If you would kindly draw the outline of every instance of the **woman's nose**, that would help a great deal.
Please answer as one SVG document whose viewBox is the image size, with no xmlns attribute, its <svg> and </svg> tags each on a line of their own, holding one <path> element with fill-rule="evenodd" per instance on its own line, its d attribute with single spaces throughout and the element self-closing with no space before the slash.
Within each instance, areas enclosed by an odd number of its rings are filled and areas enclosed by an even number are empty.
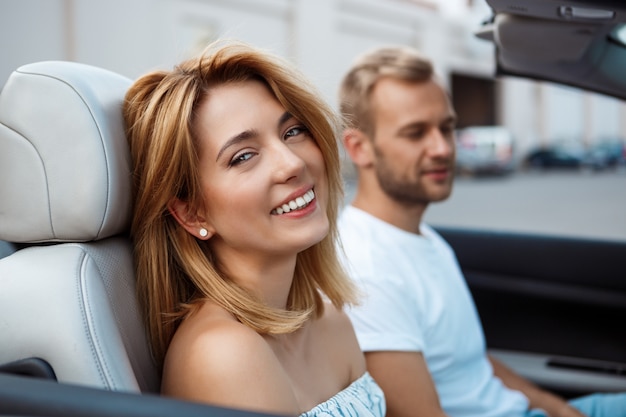
<svg viewBox="0 0 626 417">
<path fill-rule="evenodd" d="M 273 167 L 273 171 L 277 181 L 280 182 L 285 182 L 292 178 L 300 175 L 305 167 L 305 161 L 297 154 L 285 143 L 281 141 L 280 143 L 272 147 L 272 155 L 271 162 Z"/>
</svg>

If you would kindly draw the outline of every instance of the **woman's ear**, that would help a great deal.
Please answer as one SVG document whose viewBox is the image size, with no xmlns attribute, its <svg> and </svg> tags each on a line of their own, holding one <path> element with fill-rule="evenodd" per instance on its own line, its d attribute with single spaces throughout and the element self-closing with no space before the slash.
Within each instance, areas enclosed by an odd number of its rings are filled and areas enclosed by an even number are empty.
<svg viewBox="0 0 626 417">
<path fill-rule="evenodd" d="M 372 166 L 374 162 L 374 155 L 372 142 L 368 136 L 361 130 L 354 128 L 348 128 L 344 130 L 342 138 L 345 149 L 353 163 L 359 168 L 367 168 Z"/>
<path fill-rule="evenodd" d="M 207 240 L 211 238 L 215 232 L 213 228 L 208 223 L 204 217 L 199 215 L 196 208 L 194 208 L 186 201 L 181 200 L 177 198 L 174 198 L 168 203 L 167 208 L 176 221 L 188 232 L 197 238 L 203 240 Z"/>
</svg>

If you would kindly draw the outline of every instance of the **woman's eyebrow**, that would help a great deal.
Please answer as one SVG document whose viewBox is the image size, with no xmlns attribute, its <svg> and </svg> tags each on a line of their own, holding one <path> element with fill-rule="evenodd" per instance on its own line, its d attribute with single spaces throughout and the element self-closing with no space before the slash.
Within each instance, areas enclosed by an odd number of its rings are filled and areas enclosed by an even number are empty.
<svg viewBox="0 0 626 417">
<path fill-rule="evenodd" d="M 256 130 L 250 129 L 252 130 L 246 130 L 238 134 L 227 140 L 225 144 L 221 148 L 218 153 L 216 158 L 216 162 L 220 160 L 221 155 L 230 147 L 239 143 L 257 136 L 258 134 Z"/>
<path fill-rule="evenodd" d="M 246 130 L 238 134 L 227 140 L 225 144 L 221 148 L 218 153 L 216 159 L 217 162 L 222 155 L 228 148 L 241 142 L 250 139 L 258 135 L 257 130 L 251 129 L 250 130 Z M 294 117 L 290 112 L 286 111 L 280 117 L 277 123 L 277 126 L 280 127 L 281 125 Z"/>
<path fill-rule="evenodd" d="M 284 123 L 290 119 L 294 117 L 290 112 L 286 111 L 285 111 L 279 119 L 278 121 L 278 125 L 279 127 Z"/>
</svg>

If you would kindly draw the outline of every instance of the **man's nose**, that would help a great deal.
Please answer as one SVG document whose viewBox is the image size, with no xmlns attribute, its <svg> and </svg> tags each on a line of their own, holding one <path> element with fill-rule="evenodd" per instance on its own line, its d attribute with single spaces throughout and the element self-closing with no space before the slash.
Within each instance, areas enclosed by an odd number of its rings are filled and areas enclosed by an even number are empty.
<svg viewBox="0 0 626 417">
<path fill-rule="evenodd" d="M 454 145 L 453 140 L 455 139 L 445 134 L 438 128 L 434 128 L 431 133 L 430 148 L 431 154 L 442 157 L 449 157 L 452 153 Z"/>
</svg>

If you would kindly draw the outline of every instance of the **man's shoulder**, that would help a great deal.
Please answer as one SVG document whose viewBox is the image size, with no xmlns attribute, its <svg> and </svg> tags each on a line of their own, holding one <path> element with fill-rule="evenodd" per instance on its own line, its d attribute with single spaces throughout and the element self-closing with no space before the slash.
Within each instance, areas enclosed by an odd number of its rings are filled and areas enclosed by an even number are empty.
<svg viewBox="0 0 626 417">
<path fill-rule="evenodd" d="M 445 241 L 441 235 L 436 231 L 434 227 L 426 223 L 422 222 L 420 225 L 420 233 L 425 237 L 439 241 Z"/>
<path fill-rule="evenodd" d="M 363 243 L 372 242 L 374 243 L 379 241 L 382 233 L 383 235 L 390 227 L 388 224 L 368 212 L 350 205 L 342 209 L 339 216 L 338 223 L 338 229 L 341 239 L 349 245 L 354 245 L 362 248 Z"/>
<path fill-rule="evenodd" d="M 361 226 L 372 226 L 371 218 L 372 216 L 361 210 L 351 205 L 346 205 L 341 211 L 339 215 L 338 224 L 340 231 L 352 232 L 356 231 L 361 230 Z"/>
<path fill-rule="evenodd" d="M 338 222 L 338 229 L 340 241 L 345 252 L 351 257 L 368 252 L 371 245 L 376 242 L 374 238 L 376 234 L 373 223 L 370 221 L 369 216 L 364 212 L 351 206 L 346 206 L 340 214 Z"/>
<path fill-rule="evenodd" d="M 447 252 L 456 258 L 453 248 L 449 244 L 435 229 L 435 228 L 423 222 L 420 226 L 420 231 L 422 235 L 432 241 L 434 245 L 438 246 L 442 250 Z"/>
</svg>

